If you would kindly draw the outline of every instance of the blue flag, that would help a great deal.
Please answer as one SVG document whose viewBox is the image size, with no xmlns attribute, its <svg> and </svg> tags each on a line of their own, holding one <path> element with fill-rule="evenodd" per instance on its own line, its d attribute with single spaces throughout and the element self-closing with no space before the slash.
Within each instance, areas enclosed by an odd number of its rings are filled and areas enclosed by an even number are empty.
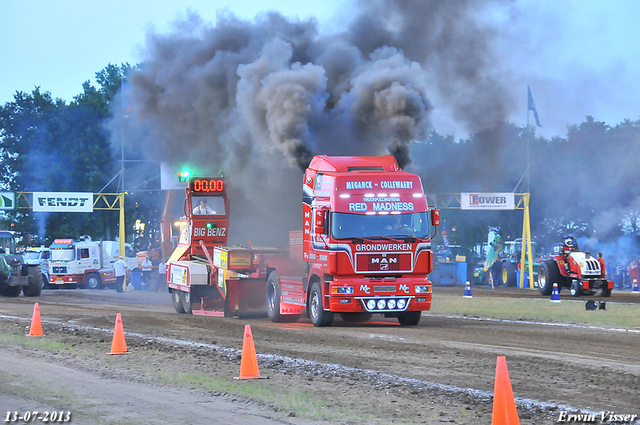
<svg viewBox="0 0 640 425">
<path fill-rule="evenodd" d="M 542 127 L 540 123 L 538 113 L 535 106 L 534 100 L 533 100 L 529 86 L 528 87 L 528 111 L 533 111 L 534 116 L 536 123 L 537 127 Z"/>
</svg>

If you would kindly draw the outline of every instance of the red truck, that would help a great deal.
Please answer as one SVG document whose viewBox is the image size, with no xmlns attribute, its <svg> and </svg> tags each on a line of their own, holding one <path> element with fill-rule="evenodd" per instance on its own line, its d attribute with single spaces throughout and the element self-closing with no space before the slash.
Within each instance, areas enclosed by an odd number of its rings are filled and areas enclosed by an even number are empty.
<svg viewBox="0 0 640 425">
<path fill-rule="evenodd" d="M 401 325 L 418 325 L 422 312 L 431 309 L 431 283 L 427 278 L 433 267 L 431 240 L 439 223 L 439 210 L 429 208 L 419 176 L 401 170 L 394 157 L 341 157 L 315 156 L 304 175 L 302 231 L 290 232 L 290 248 L 287 252 L 271 248 L 226 246 L 229 207 L 223 179 L 192 179 L 186 192 L 184 224 L 180 244 L 168 262 L 167 278 L 175 309 L 179 312 L 232 316 L 264 309 L 272 321 L 296 321 L 305 312 L 315 326 L 329 326 L 336 312 L 346 321 L 366 321 L 374 314 L 397 318 Z M 202 196 L 219 197 L 216 213 L 198 217 L 193 211 Z M 207 181 L 198 186 L 197 181 Z"/>
</svg>

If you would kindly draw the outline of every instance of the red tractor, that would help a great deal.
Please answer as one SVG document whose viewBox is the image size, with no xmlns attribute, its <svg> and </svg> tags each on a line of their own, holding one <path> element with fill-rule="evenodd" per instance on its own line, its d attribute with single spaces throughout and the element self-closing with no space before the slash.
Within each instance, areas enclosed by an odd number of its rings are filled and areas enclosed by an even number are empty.
<svg viewBox="0 0 640 425">
<path fill-rule="evenodd" d="M 563 288 L 569 288 L 572 296 L 577 297 L 584 295 L 593 295 L 597 290 L 601 290 L 604 297 L 609 297 L 613 288 L 613 281 L 607 280 L 598 260 L 589 253 L 580 251 L 576 239 L 572 237 L 565 237 L 564 242 L 554 247 L 554 251 L 550 258 L 543 261 L 540 267 L 538 277 L 539 291 L 544 295 L 551 295 L 554 283 L 558 284 L 559 291 Z"/>
</svg>

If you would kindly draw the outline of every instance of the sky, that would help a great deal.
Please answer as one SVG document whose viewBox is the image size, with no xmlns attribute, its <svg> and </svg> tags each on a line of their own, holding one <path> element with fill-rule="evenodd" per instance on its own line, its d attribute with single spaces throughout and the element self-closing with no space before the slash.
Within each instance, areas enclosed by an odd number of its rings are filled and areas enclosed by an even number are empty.
<svg viewBox="0 0 640 425">
<path fill-rule="evenodd" d="M 596 1 L 592 0 L 535 0 L 482 2 L 477 3 L 496 3 L 491 8 L 479 8 L 488 26 L 494 28 L 497 36 L 493 41 L 496 53 L 495 64 L 508 83 L 515 99 L 514 105 L 508 116 L 508 120 L 522 126 L 534 116 L 527 113 L 527 85 L 530 86 L 542 127 L 536 129 L 538 135 L 548 138 L 566 135 L 568 125 L 581 123 L 588 114 L 613 126 L 627 119 L 637 120 L 640 116 L 640 56 L 637 52 L 637 42 L 640 38 L 640 2 L 633 0 Z M 322 33 L 338 32 L 345 28 L 356 5 L 353 0 L 326 0 L 311 2 L 295 0 L 153 0 L 94 2 L 75 0 L 0 0 L 0 104 L 12 101 L 16 90 L 29 92 L 37 86 L 54 97 L 69 101 L 82 91 L 82 83 L 88 80 L 95 84 L 94 75 L 108 64 L 140 63 L 148 34 L 152 30 L 158 33 L 170 31 L 172 22 L 185 18 L 188 10 L 197 11 L 204 21 L 215 25 L 217 10 L 228 10 L 244 20 L 251 20 L 259 13 L 274 10 L 289 18 L 317 18 Z M 435 131 L 466 138 L 468 130 L 449 114 L 446 105 L 439 105 L 435 99 L 432 120 Z"/>
</svg>

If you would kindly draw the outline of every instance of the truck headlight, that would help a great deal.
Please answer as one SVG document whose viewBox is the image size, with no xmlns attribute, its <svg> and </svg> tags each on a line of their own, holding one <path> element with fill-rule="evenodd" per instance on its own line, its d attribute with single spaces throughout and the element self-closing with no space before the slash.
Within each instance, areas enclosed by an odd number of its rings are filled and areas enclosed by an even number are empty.
<svg viewBox="0 0 640 425">
<path fill-rule="evenodd" d="M 388 301 L 387 306 L 390 309 L 394 309 L 396 305 L 396 301 L 393 299 L 392 299 Z"/>
<path fill-rule="evenodd" d="M 406 305 L 406 301 L 403 299 L 399 299 L 397 303 L 397 307 L 400 309 L 404 309 Z"/>
<path fill-rule="evenodd" d="M 375 300 L 371 300 L 373 299 L 367 301 L 367 307 L 370 311 L 371 310 L 375 309 L 376 304 Z"/>
<path fill-rule="evenodd" d="M 354 292 L 354 290 L 352 286 L 345 286 L 343 287 L 332 287 L 332 294 L 353 294 Z"/>
<path fill-rule="evenodd" d="M 377 307 L 380 311 L 381 310 L 385 309 L 386 305 L 386 301 L 382 299 L 377 302 Z"/>
<path fill-rule="evenodd" d="M 418 293 L 429 293 L 430 291 L 430 286 L 426 285 L 419 285 L 415 286 L 415 292 Z"/>
</svg>

